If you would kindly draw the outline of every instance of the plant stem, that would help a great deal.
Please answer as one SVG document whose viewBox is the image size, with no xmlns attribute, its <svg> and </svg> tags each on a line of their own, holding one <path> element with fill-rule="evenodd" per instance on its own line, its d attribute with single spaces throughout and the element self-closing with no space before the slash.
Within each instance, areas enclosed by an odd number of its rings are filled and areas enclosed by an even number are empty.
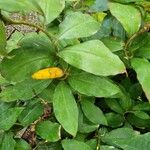
<svg viewBox="0 0 150 150">
<path fill-rule="evenodd" d="M 56 37 L 51 33 L 46 31 L 45 29 L 38 25 L 24 21 L 15 21 L 11 19 L 1 15 L 1 19 L 5 22 L 10 25 L 12 24 L 17 25 L 25 25 L 36 28 L 38 30 L 44 33 L 50 40 L 56 49 L 58 49 L 57 42 L 55 41 L 58 41 Z"/>
<path fill-rule="evenodd" d="M 132 58 L 132 54 L 130 57 L 129 54 L 128 48 L 134 39 L 138 36 L 145 32 L 149 31 L 150 29 L 150 23 L 146 23 L 142 29 L 141 29 L 130 37 L 127 41 L 125 45 L 124 52 L 125 50 L 125 54 L 127 58 Z"/>
</svg>

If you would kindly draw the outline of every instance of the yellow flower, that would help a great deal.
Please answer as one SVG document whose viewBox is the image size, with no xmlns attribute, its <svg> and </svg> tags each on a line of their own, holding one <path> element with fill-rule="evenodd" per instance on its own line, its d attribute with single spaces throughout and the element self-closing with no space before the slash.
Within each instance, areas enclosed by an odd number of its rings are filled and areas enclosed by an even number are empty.
<svg viewBox="0 0 150 150">
<path fill-rule="evenodd" d="M 63 70 L 59 69 L 61 68 L 55 67 L 49 67 L 51 68 L 46 68 L 38 71 L 33 74 L 32 77 L 34 79 L 40 80 L 43 79 L 50 79 L 59 78 L 63 76 L 64 74 Z"/>
</svg>

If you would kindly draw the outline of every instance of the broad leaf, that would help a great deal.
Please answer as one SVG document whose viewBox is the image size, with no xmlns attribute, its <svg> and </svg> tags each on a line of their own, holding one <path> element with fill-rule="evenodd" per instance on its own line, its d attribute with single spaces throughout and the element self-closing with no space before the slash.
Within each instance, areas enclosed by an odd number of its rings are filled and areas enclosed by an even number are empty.
<svg viewBox="0 0 150 150">
<path fill-rule="evenodd" d="M 51 80 L 39 80 L 27 79 L 23 81 L 18 83 L 15 85 L 6 87 L 0 94 L 1 101 L 9 102 L 19 100 L 27 100 L 32 98 L 36 95 L 34 94 L 38 94 L 44 90 L 51 82 Z M 22 89 L 23 86 L 23 91 Z"/>
<path fill-rule="evenodd" d="M 129 36 L 130 36 L 139 30 L 139 29 L 141 25 L 141 15 L 139 11 L 134 7 L 130 5 L 125 5 L 117 3 L 110 3 L 109 6 L 111 12 L 113 16 L 115 16 L 117 19 L 118 20 L 120 21 L 124 28 L 127 32 Z"/>
<path fill-rule="evenodd" d="M 72 73 L 68 79 L 68 81 L 72 88 L 82 94 L 84 94 L 88 96 L 103 97 L 109 97 L 119 93 L 120 91 L 120 90 L 110 79 L 103 77 L 96 76 L 85 72 L 76 70 L 76 72 Z"/>
<path fill-rule="evenodd" d="M 62 145 L 64 149 L 65 150 L 72 150 L 72 148 L 75 150 L 92 150 L 92 148 L 88 145 L 83 142 L 78 141 L 74 140 L 64 140 L 62 141 Z"/>
<path fill-rule="evenodd" d="M 48 49 L 41 49 L 21 48 L 19 49 L 13 50 L 10 54 L 11 58 L 4 58 L 1 65 L 1 71 L 3 76 L 7 79 L 12 81 L 17 82 L 25 80 L 25 78 L 29 77 L 33 74 L 32 73 L 42 68 L 45 68 L 51 66 L 53 63 L 53 57 Z"/>
<path fill-rule="evenodd" d="M 91 102 L 89 100 L 83 99 L 81 102 L 81 106 L 84 113 L 87 118 L 88 119 L 95 124 L 98 124 L 107 125 L 107 121 L 103 113 L 100 108 L 96 106 Z"/>
<path fill-rule="evenodd" d="M 54 123 L 50 121 L 43 121 L 45 122 L 40 122 L 42 123 L 37 124 L 36 129 L 36 133 L 41 137 L 46 140 L 50 142 L 54 142 L 58 141 L 61 137 L 60 136 L 60 127 L 61 127 L 58 123 Z"/>
<path fill-rule="evenodd" d="M 65 48 L 64 50 L 58 53 L 58 55 L 62 58 L 68 63 L 75 67 L 76 67 L 85 71 L 96 75 L 100 75 L 105 76 L 114 75 L 125 72 L 125 67 L 123 63 L 119 58 L 119 57 L 111 52 L 101 41 L 95 40 L 90 40 L 92 41 L 88 41 L 81 44 L 77 44 L 77 45 Z"/>
<path fill-rule="evenodd" d="M 140 83 L 141 84 L 144 91 L 149 101 L 150 101 L 150 63 L 145 59 L 136 58 L 132 59 L 131 63 L 133 68 L 136 72 L 137 73 L 137 77 Z"/>
<path fill-rule="evenodd" d="M 37 2 L 43 13 L 45 20 L 45 24 L 48 24 L 56 18 L 57 18 L 60 13 L 61 13 L 65 6 L 65 0 L 45 0 L 43 1 L 39 1 Z"/>
<path fill-rule="evenodd" d="M 6 131 L 10 129 L 15 123 L 16 122 L 18 117 L 22 111 L 24 109 L 19 107 L 13 107 L 15 108 L 11 108 L 7 110 L 1 114 L 0 115 L 0 129 L 2 130 L 6 130 Z"/>
<path fill-rule="evenodd" d="M 56 88 L 54 93 L 53 102 L 54 112 L 57 119 L 66 131 L 72 135 L 75 136 L 77 132 L 78 124 L 78 110 L 76 102 L 74 98 L 68 85 L 67 86 L 64 82 L 60 82 Z"/>
<path fill-rule="evenodd" d="M 92 35 L 97 32 L 100 26 L 98 22 L 93 18 L 89 15 L 80 13 L 81 12 L 76 12 L 74 13 L 70 13 L 70 14 L 66 16 L 65 20 L 61 23 L 59 27 L 60 27 L 59 39 L 67 39 L 83 37 L 87 37 L 91 35 Z"/>
</svg>

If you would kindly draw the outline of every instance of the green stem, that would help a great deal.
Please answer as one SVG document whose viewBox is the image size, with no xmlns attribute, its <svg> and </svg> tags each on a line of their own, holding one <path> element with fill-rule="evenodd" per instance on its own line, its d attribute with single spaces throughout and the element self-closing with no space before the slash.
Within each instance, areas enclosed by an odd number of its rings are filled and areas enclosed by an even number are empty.
<svg viewBox="0 0 150 150">
<path fill-rule="evenodd" d="M 5 22 L 10 25 L 10 24 L 19 25 L 25 25 L 35 28 L 40 31 L 44 33 L 50 40 L 56 49 L 58 49 L 58 45 L 56 44 L 59 43 L 55 41 L 58 41 L 56 37 L 51 33 L 46 31 L 45 29 L 38 25 L 31 23 L 23 21 L 15 21 L 9 18 L 5 18 L 7 17 L 1 15 L 2 20 Z"/>
</svg>

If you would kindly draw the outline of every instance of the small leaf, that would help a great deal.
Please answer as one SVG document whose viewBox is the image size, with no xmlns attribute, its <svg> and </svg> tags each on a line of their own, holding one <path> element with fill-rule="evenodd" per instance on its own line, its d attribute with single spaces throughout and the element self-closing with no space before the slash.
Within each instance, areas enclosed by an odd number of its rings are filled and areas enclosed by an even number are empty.
<svg viewBox="0 0 150 150">
<path fill-rule="evenodd" d="M 56 18 L 57 18 L 60 13 L 61 13 L 65 6 L 65 0 L 46 0 L 42 1 L 39 1 L 37 2 L 43 13 L 45 20 L 45 24 L 49 24 L 51 22 Z"/>
<path fill-rule="evenodd" d="M 42 115 L 44 111 L 44 107 L 41 103 L 41 102 L 36 101 L 36 99 L 34 99 L 34 103 L 32 102 L 28 103 L 25 108 L 19 116 L 18 119 L 20 123 L 24 126 L 28 126 L 29 125 L 35 121 L 41 116 L 42 116 Z"/>
<path fill-rule="evenodd" d="M 23 109 L 24 108 L 18 107 L 13 107 L 15 108 L 11 108 L 7 110 L 1 114 L 0 115 L 0 129 L 3 130 L 7 131 L 8 130 L 14 125 L 17 120 L 18 117 L 21 113 Z"/>
<path fill-rule="evenodd" d="M 98 30 L 100 26 L 100 24 L 89 15 L 80 13 L 81 12 L 76 12 L 72 13 L 66 16 L 65 20 L 61 23 L 59 27 L 60 27 L 59 39 L 69 39 L 83 37 L 87 37 L 96 33 Z"/>
<path fill-rule="evenodd" d="M 131 63 L 133 68 L 136 72 L 137 73 L 137 77 L 140 83 L 141 84 L 144 91 L 147 97 L 147 98 L 149 101 L 150 103 L 150 63 L 145 59 L 136 58 L 132 59 Z"/>
<path fill-rule="evenodd" d="M 101 41 L 97 40 L 90 40 L 92 41 L 88 41 L 81 44 L 77 44 L 77 45 L 65 48 L 64 50 L 58 53 L 58 55 L 62 58 L 68 63 L 73 66 L 83 70 L 90 73 L 97 75 L 105 76 L 114 75 L 125 72 L 125 67 L 123 63 L 119 58 L 119 57 L 111 52 Z"/>
<path fill-rule="evenodd" d="M 68 85 L 67 86 L 64 82 L 60 82 L 56 88 L 54 94 L 53 100 L 53 104 L 55 116 L 60 123 L 67 132 L 74 136 L 76 135 L 78 126 L 78 110 L 76 102 L 70 89 Z"/>
<path fill-rule="evenodd" d="M 54 123 L 50 121 L 44 121 L 42 122 L 38 124 L 37 123 L 36 129 L 36 133 L 44 139 L 50 142 L 55 142 L 59 140 L 60 138 L 60 127 L 61 127 L 58 123 Z"/>
<path fill-rule="evenodd" d="M 13 138 L 13 134 L 10 132 L 6 133 L 5 134 L 2 142 L 1 149 L 2 150 L 14 150 L 15 146 L 15 142 L 16 143 L 14 139 Z"/>
<path fill-rule="evenodd" d="M 107 121 L 103 113 L 100 108 L 99 108 L 96 106 L 91 102 L 89 100 L 83 99 L 81 102 L 81 106 L 84 113 L 87 118 L 88 119 L 95 124 L 98 124 L 107 125 Z"/>
<path fill-rule="evenodd" d="M 62 145 L 64 149 L 65 150 L 72 150 L 73 147 L 73 150 L 92 150 L 92 148 L 88 145 L 86 143 L 74 140 L 64 140 L 62 141 Z"/>
<path fill-rule="evenodd" d="M 110 97 L 114 95 L 119 93 L 120 91 L 120 90 L 110 79 L 103 77 L 96 76 L 82 71 L 74 70 L 77 72 L 72 73 L 68 79 L 68 81 L 72 88 L 82 94 L 84 94 L 88 96 L 103 97 Z"/>
<path fill-rule="evenodd" d="M 36 72 L 32 75 L 32 78 L 37 80 L 46 79 L 50 79 L 59 78 L 63 76 L 64 74 L 63 70 L 59 69 L 61 68 L 55 67 L 50 67 L 52 68 L 48 68 L 40 70 Z"/>
<path fill-rule="evenodd" d="M 0 55 L 6 54 L 6 47 L 7 43 L 6 39 L 6 35 L 4 23 L 0 20 Z"/>
<path fill-rule="evenodd" d="M 134 7 L 130 5 L 125 5 L 117 3 L 110 3 L 109 6 L 111 12 L 113 16 L 115 16 L 117 19 L 118 20 L 120 21 L 124 28 L 127 32 L 129 35 L 130 36 L 139 30 L 139 29 L 141 25 L 141 15 L 139 11 Z"/>
<path fill-rule="evenodd" d="M 83 134 L 88 133 L 90 133 L 98 129 L 99 125 L 98 124 L 94 124 L 89 121 L 85 116 L 82 111 L 80 107 L 79 108 L 79 114 L 78 125 L 78 129 L 79 133 L 85 133 Z"/>
</svg>

